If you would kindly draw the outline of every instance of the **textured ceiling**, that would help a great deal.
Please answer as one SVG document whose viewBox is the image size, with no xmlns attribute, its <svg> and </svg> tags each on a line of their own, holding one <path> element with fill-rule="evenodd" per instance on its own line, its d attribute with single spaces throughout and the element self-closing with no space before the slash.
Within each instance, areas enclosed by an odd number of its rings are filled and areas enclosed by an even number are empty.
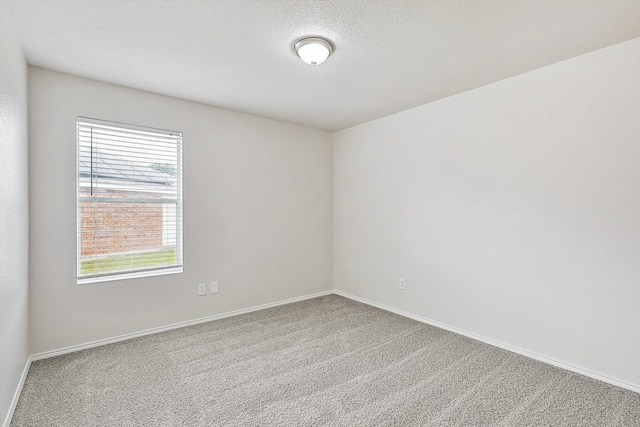
<svg viewBox="0 0 640 427">
<path fill-rule="evenodd" d="M 640 36 L 640 0 L 541 0 L 423 1 L 401 0 L 208 0 L 7 0 L 27 61 L 33 65 L 80 76 L 331 131 L 349 127 Z M 311 68 L 293 54 L 291 44 L 303 35 L 320 35 L 333 40 L 337 50 L 324 64 Z"/>
</svg>

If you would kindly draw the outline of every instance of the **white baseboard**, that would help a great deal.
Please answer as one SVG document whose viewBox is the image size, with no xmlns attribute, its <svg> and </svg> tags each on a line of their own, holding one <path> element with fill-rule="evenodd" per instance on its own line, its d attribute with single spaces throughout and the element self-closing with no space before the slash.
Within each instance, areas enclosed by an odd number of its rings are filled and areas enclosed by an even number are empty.
<svg viewBox="0 0 640 427">
<path fill-rule="evenodd" d="M 31 365 L 32 359 L 30 355 L 27 360 L 15 392 L 11 402 L 11 404 L 3 422 L 3 427 L 9 427 L 14 413 L 20 396 L 28 373 Z"/>
<path fill-rule="evenodd" d="M 570 371 L 592 378 L 638 393 L 640 393 L 640 387 L 617 379 L 612 378 L 574 366 L 543 356 L 497 341 L 469 332 L 429 319 L 401 310 L 341 291 L 334 290 L 334 294 L 338 295 L 378 308 L 427 324 L 465 336 L 491 345 L 515 353 L 561 368 Z"/>
<path fill-rule="evenodd" d="M 189 326 L 243 314 L 309 299 L 332 294 L 331 290 L 288 299 L 224 313 L 172 324 L 160 327 L 145 330 L 90 342 L 36 354 L 31 356 L 31 361 L 40 360 L 104 345 L 123 341 L 139 337 Z"/>
</svg>

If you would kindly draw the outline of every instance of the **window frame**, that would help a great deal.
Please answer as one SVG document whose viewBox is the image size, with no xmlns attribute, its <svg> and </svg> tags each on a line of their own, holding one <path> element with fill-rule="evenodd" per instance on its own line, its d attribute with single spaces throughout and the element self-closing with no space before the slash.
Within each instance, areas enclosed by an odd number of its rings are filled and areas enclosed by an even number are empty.
<svg viewBox="0 0 640 427">
<path fill-rule="evenodd" d="M 184 273 L 184 230 L 183 226 L 184 208 L 183 175 L 183 132 L 142 126 L 85 117 L 77 116 L 75 121 L 76 139 L 76 230 L 76 277 L 78 285 L 157 276 Z M 79 131 L 80 125 L 85 126 L 97 125 L 110 127 L 127 131 L 138 131 L 175 137 L 177 142 L 176 155 L 176 202 L 175 206 L 176 234 L 175 238 L 176 254 L 176 265 L 136 269 L 120 271 L 90 275 L 82 275 L 82 229 L 81 225 L 82 215 L 80 156 L 81 156 Z M 134 203 L 145 203 L 138 200 Z"/>
</svg>

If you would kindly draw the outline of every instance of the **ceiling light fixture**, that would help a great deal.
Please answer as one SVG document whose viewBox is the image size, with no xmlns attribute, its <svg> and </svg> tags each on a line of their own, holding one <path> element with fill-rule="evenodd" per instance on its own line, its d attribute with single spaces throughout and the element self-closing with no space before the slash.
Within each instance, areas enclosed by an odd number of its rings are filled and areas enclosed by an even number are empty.
<svg viewBox="0 0 640 427">
<path fill-rule="evenodd" d="M 313 37 L 304 37 L 296 41 L 293 46 L 294 51 L 300 58 L 304 62 L 310 65 L 314 66 L 322 63 L 330 56 L 334 49 L 332 42 L 324 38 L 315 36 Z"/>
</svg>

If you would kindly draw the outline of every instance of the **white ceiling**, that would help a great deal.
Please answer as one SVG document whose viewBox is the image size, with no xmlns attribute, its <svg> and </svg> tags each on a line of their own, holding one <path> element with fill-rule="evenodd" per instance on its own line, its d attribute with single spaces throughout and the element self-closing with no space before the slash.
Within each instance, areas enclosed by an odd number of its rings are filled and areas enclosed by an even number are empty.
<svg viewBox="0 0 640 427">
<path fill-rule="evenodd" d="M 27 61 L 33 65 L 98 80 L 331 131 L 349 127 L 640 36 L 640 0 L 421 0 L 169 0 L 7 0 Z M 337 49 L 323 65 L 312 67 L 301 62 L 292 51 L 292 43 L 303 35 L 319 35 L 332 39 Z"/>
</svg>

